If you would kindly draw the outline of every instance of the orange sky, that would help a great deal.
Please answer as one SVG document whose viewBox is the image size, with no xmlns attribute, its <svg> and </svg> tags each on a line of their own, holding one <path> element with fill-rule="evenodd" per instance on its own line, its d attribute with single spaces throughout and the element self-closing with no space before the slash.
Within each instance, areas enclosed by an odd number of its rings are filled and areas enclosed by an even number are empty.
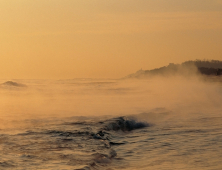
<svg viewBox="0 0 222 170">
<path fill-rule="evenodd" d="M 211 59 L 222 60 L 222 0 L 114 0 L 107 1 L 101 0 L 1 0 L 0 5 L 0 79 L 48 79 L 87 78 L 118 78 L 123 77 L 140 69 L 151 69 L 163 66 L 169 63 L 180 63 L 187 60 L 204 59 Z"/>
</svg>

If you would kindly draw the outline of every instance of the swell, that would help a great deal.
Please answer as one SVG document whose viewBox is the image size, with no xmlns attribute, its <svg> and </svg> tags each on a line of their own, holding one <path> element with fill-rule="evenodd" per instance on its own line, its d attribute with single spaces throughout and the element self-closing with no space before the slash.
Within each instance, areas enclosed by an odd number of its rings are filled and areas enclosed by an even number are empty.
<svg viewBox="0 0 222 170">
<path fill-rule="evenodd" d="M 130 133 L 134 130 L 151 126 L 147 123 L 138 121 L 136 119 L 124 117 L 116 117 L 118 118 L 107 119 L 100 121 L 96 120 L 86 121 L 72 121 L 51 126 L 46 129 L 39 129 L 35 131 L 28 131 L 10 137 L 13 142 L 9 145 L 10 152 L 16 155 L 18 151 L 22 155 L 21 159 L 25 161 L 31 161 L 40 163 L 40 165 L 33 167 L 31 165 L 25 165 L 32 168 L 40 167 L 47 163 L 49 164 L 56 161 L 61 161 L 60 166 L 63 167 L 65 165 L 72 169 L 78 170 L 95 169 L 104 169 L 104 167 L 109 167 L 115 165 L 121 164 L 121 162 L 124 158 L 118 156 L 118 151 L 115 150 L 121 145 L 125 145 L 127 143 L 127 139 L 125 137 L 125 143 L 117 139 L 125 135 L 123 133 Z M 15 168 L 21 168 L 21 165 L 15 161 Z M 17 143 L 18 140 L 22 143 Z"/>
<path fill-rule="evenodd" d="M 0 85 L 6 87 L 28 87 L 26 85 L 12 81 L 7 81 L 1 84 Z"/>
</svg>

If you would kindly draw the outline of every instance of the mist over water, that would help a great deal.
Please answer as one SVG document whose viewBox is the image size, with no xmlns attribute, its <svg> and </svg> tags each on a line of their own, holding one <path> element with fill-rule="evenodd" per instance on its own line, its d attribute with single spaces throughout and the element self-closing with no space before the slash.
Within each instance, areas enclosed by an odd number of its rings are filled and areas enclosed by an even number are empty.
<svg viewBox="0 0 222 170">
<path fill-rule="evenodd" d="M 12 80 L 17 84 L 1 79 L 0 92 L 0 103 L 1 119 L 0 131 L 2 135 L 0 144 L 2 153 L 9 153 L 5 155 L 1 155 L 0 166 L 21 169 L 28 167 L 43 169 L 52 169 L 56 167 L 71 169 L 168 169 L 211 169 L 221 169 L 222 165 L 218 159 L 222 156 L 221 150 L 222 146 L 221 130 L 222 116 L 222 82 L 220 77 L 204 78 L 197 75 L 187 77 L 177 75 L 168 77 L 156 76 L 149 79 L 127 79 L 123 80 L 101 79 L 46 80 Z M 41 152 L 48 155 L 42 156 Z M 23 166 L 22 162 L 26 162 Z"/>
<path fill-rule="evenodd" d="M 102 115 L 118 116 L 136 114 L 147 112 L 153 109 L 160 108 L 164 108 L 172 111 L 183 112 L 184 108 L 188 112 L 212 112 L 213 110 L 221 108 L 221 84 L 217 82 L 206 82 L 197 77 L 187 78 L 181 77 L 170 77 L 166 78 L 162 77 L 158 77 L 146 80 L 99 80 L 85 79 L 63 80 L 54 81 L 50 80 L 40 81 L 42 80 L 17 80 L 22 84 L 26 84 L 26 87 L 23 87 L 11 85 L 2 85 L 0 88 L 1 98 L 0 102 L 1 106 L 2 117 L 7 117 L 19 119 L 47 117 L 93 116 L 104 116 Z M 178 116 L 182 116 L 187 113 L 178 113 Z"/>
</svg>

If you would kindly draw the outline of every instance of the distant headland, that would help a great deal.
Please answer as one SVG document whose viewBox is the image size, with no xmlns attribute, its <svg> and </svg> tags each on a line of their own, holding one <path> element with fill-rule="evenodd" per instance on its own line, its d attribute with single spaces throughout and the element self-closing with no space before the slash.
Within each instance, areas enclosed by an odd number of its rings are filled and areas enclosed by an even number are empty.
<svg viewBox="0 0 222 170">
<path fill-rule="evenodd" d="M 207 76 L 222 76 L 222 61 L 216 60 L 196 60 L 194 61 L 188 61 L 184 62 L 181 64 L 177 64 L 171 63 L 167 66 L 162 67 L 150 70 L 140 70 L 135 73 L 129 75 L 123 78 L 146 78 L 159 75 L 160 76 L 168 76 L 179 75 L 188 76 L 196 74 Z"/>
</svg>

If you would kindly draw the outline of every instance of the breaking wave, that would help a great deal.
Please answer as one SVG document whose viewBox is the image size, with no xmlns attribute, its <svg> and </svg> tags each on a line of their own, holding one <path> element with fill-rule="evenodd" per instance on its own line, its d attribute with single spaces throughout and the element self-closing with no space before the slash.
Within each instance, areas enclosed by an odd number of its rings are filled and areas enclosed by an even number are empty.
<svg viewBox="0 0 222 170">
<path fill-rule="evenodd" d="M 107 121 L 108 122 L 106 126 L 105 124 L 104 130 L 112 130 L 116 131 L 120 130 L 125 131 L 129 131 L 142 128 L 147 127 L 148 127 L 151 125 L 146 122 L 143 122 L 137 121 L 132 118 L 130 119 L 122 117 L 117 117 L 119 118 L 115 118 Z"/>
</svg>

